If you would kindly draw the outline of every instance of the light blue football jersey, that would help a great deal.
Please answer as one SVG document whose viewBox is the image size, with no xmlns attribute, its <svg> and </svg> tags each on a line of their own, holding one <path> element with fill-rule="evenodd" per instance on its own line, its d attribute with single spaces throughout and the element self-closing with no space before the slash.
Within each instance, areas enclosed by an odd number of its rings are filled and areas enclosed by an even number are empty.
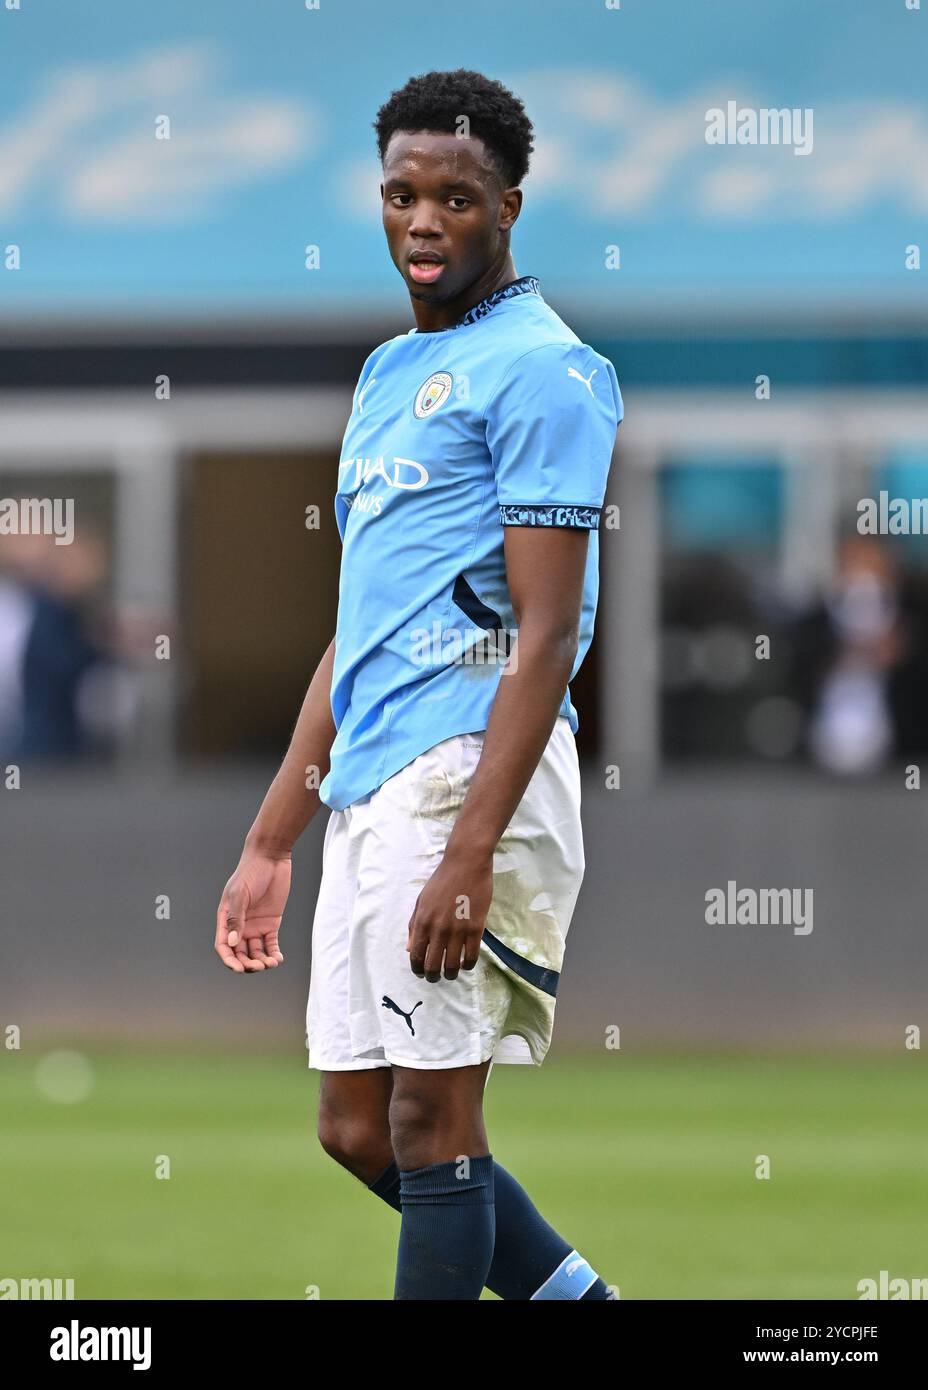
<svg viewBox="0 0 928 1390">
<path fill-rule="evenodd" d="M 591 643 L 598 588 L 598 525 L 623 401 L 612 364 L 580 341 L 541 297 L 536 278 L 525 276 L 494 292 L 446 330 L 409 332 L 381 344 L 367 359 L 360 375 L 341 453 L 335 508 L 342 550 L 331 705 L 337 734 L 319 797 L 335 810 L 367 796 L 418 755 L 451 735 L 484 729 L 517 627 L 506 580 L 503 527 L 509 525 L 581 527 L 590 530 L 575 675 Z M 579 722 L 567 688 L 560 708 L 575 733 Z"/>
</svg>

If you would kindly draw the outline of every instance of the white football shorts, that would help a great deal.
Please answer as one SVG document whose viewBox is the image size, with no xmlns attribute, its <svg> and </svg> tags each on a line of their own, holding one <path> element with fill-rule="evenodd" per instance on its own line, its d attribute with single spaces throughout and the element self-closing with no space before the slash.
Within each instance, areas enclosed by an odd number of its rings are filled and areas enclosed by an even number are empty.
<svg viewBox="0 0 928 1390">
<path fill-rule="evenodd" d="M 567 718 L 559 715 L 544 754 L 494 854 L 493 897 L 476 967 L 452 980 L 427 981 L 412 974 L 407 951 L 408 927 L 420 892 L 438 866 L 482 750 L 484 732 L 453 735 L 417 757 L 370 794 L 329 817 L 324 840 L 322 879 L 313 922 L 311 978 L 306 1017 L 308 1066 L 333 1072 L 394 1065 L 437 1070 L 486 1062 L 541 1064 L 549 1047 L 566 937 L 585 868 L 580 815 L 580 777 L 576 744 Z"/>
</svg>

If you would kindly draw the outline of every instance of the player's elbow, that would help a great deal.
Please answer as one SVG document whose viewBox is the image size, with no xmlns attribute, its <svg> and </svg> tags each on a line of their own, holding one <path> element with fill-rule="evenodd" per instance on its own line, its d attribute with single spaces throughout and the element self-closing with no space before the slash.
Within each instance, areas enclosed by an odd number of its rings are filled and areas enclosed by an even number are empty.
<svg viewBox="0 0 928 1390">
<path fill-rule="evenodd" d="M 527 649 L 536 651 L 552 664 L 563 665 L 571 669 L 579 649 L 580 637 L 579 618 L 572 615 L 542 614 L 528 613 L 520 619 L 518 629 L 520 647 L 524 655 Z"/>
</svg>

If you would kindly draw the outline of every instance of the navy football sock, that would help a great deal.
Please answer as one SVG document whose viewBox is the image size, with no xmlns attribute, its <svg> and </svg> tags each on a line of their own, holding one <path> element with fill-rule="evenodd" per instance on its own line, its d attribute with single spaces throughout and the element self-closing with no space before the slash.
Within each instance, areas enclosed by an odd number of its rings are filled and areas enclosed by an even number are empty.
<svg viewBox="0 0 928 1390">
<path fill-rule="evenodd" d="M 426 1168 L 400 1169 L 400 1203 L 403 1216 L 400 1227 L 400 1246 L 396 1261 L 396 1288 L 393 1297 L 438 1300 L 449 1298 L 473 1300 L 480 1297 L 493 1254 L 496 1226 L 493 1204 L 493 1156 L 485 1153 L 477 1158 L 453 1159 L 446 1163 L 432 1163 Z"/>
<path fill-rule="evenodd" d="M 612 1298 L 604 1281 L 598 1277 L 586 1288 L 589 1276 L 576 1261 L 580 1258 L 541 1216 L 520 1184 L 499 1163 L 494 1163 L 494 1178 L 496 1229 L 493 1258 L 486 1280 L 486 1286 L 504 1300 L 530 1300 L 537 1294 L 540 1301 L 565 1298 L 588 1301 L 608 1300 Z M 369 1189 L 398 1211 L 402 1211 L 400 1199 L 400 1173 L 394 1162 L 370 1185 Z M 551 1278 L 557 1271 L 562 1271 L 558 1280 Z"/>
<path fill-rule="evenodd" d="M 488 1278 L 488 1287 L 505 1300 L 555 1299 L 574 1300 L 606 1296 L 606 1284 L 540 1214 L 523 1188 L 511 1174 L 496 1164 L 495 1175 L 497 1234 L 493 1260 Z M 602 1294 L 594 1292 L 598 1285 Z"/>
<path fill-rule="evenodd" d="M 495 1242 L 494 1168 L 491 1154 L 442 1163 L 400 1172 L 400 1196 L 402 1215 L 394 1299 L 399 1300 L 478 1300 L 485 1285 Z"/>
<path fill-rule="evenodd" d="M 400 1172 L 394 1160 L 389 1165 L 384 1171 L 373 1183 L 369 1184 L 369 1190 L 380 1197 L 398 1212 L 402 1211 L 400 1196 Z"/>
</svg>

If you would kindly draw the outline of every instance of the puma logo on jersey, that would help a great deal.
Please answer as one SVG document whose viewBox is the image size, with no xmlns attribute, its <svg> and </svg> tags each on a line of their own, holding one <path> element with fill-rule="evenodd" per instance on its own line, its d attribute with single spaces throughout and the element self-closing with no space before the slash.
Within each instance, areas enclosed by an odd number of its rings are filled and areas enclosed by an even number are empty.
<svg viewBox="0 0 928 1390">
<path fill-rule="evenodd" d="M 388 1008 L 405 1019 L 409 1027 L 411 1034 L 415 1037 L 415 1030 L 412 1024 L 412 1015 L 423 1001 L 418 1001 L 413 1007 L 409 1013 L 404 1012 L 394 1001 L 387 996 L 383 996 L 382 1001 L 382 1007 Z"/>
<path fill-rule="evenodd" d="M 597 373 L 598 369 L 593 369 L 589 378 L 583 377 L 581 373 L 572 367 L 567 367 L 567 375 L 581 381 L 587 388 L 591 395 L 593 395 L 591 383 L 593 376 Z"/>
</svg>

